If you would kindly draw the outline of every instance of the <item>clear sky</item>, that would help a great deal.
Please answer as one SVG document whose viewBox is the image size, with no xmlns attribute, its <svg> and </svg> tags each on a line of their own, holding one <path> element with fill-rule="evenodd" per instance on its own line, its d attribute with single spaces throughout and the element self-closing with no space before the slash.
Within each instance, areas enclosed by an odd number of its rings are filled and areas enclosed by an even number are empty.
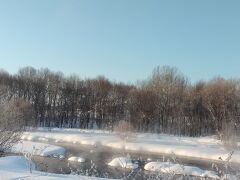
<svg viewBox="0 0 240 180">
<path fill-rule="evenodd" d="M 210 78 L 214 76 L 219 75 L 227 78 L 236 77 L 240 78 L 240 1 L 222 0 L 140 0 L 27 0 L 0 0 L 0 67 L 12 73 L 16 73 L 19 67 L 32 66 L 36 68 L 47 67 L 54 71 L 61 71 L 67 74 L 77 73 L 82 78 L 103 75 L 112 80 L 128 82 L 144 79 L 150 75 L 154 67 L 165 65 L 175 66 L 193 81 Z"/>
</svg>

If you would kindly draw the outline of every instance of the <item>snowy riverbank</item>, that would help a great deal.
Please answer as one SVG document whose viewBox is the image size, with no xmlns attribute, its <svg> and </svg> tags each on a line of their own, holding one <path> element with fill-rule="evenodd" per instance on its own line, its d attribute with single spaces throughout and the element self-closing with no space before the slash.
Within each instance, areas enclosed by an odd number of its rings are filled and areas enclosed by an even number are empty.
<svg viewBox="0 0 240 180">
<path fill-rule="evenodd" d="M 69 129 L 52 129 L 50 132 L 46 129 L 40 128 L 33 132 L 25 132 L 22 137 L 23 140 L 48 142 L 48 141 L 72 143 L 76 144 L 77 143 L 81 144 L 98 146 L 99 145 L 117 149 L 124 149 L 129 151 L 144 152 L 149 153 L 170 154 L 174 154 L 178 156 L 183 156 L 191 158 L 203 159 L 207 160 L 222 161 L 220 158 L 224 160 L 229 156 L 229 150 L 226 150 L 224 146 L 221 141 L 217 140 L 215 136 L 201 137 L 196 138 L 186 137 L 181 137 L 163 134 L 153 134 L 143 133 L 131 134 L 131 137 L 125 141 L 121 140 L 118 135 L 107 131 L 93 130 Z M 235 151 L 231 160 L 233 162 L 240 163 L 240 151 Z"/>
<path fill-rule="evenodd" d="M 6 156 L 8 157 L 4 157 L 0 158 L 0 168 L 1 180 L 11 180 L 15 179 L 28 180 L 40 180 L 38 179 L 45 180 L 62 180 L 60 179 L 69 180 L 77 179 L 80 180 L 103 180 L 103 178 L 89 177 L 84 176 L 66 175 L 57 174 L 42 172 L 38 171 L 33 168 L 33 170 L 31 174 L 28 166 L 29 162 L 25 157 L 21 156 Z"/>
</svg>

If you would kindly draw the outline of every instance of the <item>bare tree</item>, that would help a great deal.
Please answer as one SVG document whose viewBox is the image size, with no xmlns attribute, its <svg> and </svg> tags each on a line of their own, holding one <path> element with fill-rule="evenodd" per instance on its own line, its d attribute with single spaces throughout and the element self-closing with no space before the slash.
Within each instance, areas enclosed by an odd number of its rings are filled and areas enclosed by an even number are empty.
<svg viewBox="0 0 240 180">
<path fill-rule="evenodd" d="M 24 101 L 16 100 L 7 98 L 4 87 L 0 89 L 1 94 L 0 101 L 1 99 L 0 110 L 0 154 L 4 153 L 7 150 L 12 147 L 12 145 L 20 140 L 20 136 L 24 126 L 28 120 L 32 119 L 32 114 L 30 111 L 28 112 L 29 108 Z"/>
<path fill-rule="evenodd" d="M 132 130 L 141 131 L 161 132 L 181 135 L 196 136 L 219 133 L 227 140 L 234 135 L 240 134 L 240 80 L 216 78 L 206 82 L 198 82 L 195 84 L 190 84 L 187 79 L 177 68 L 166 66 L 162 67 L 156 67 L 150 77 L 141 83 L 133 85 L 112 82 L 102 76 L 92 79 L 81 80 L 78 76 L 65 77 L 62 73 L 56 73 L 46 69 L 42 69 L 38 70 L 31 67 L 21 68 L 17 74 L 11 75 L 4 71 L 0 71 L 0 92 L 1 114 L 8 112 L 10 116 L 24 117 L 23 122 L 23 126 L 30 126 L 34 125 L 50 127 L 91 128 L 109 129 L 113 130 L 115 125 L 123 119 L 128 119 L 132 126 Z M 9 113 L 9 110 L 16 108 L 15 113 L 22 112 L 19 114 Z M 2 123 L 7 121 L 5 115 L 2 115 Z M 34 118 L 30 118 L 32 113 L 34 113 Z M 8 124 L 11 124 L 10 119 Z"/>
</svg>

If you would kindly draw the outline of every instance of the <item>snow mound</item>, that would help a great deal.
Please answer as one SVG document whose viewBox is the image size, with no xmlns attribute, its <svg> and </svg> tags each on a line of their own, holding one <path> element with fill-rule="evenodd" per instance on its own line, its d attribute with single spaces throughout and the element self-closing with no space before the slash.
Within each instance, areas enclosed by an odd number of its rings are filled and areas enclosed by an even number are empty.
<svg viewBox="0 0 240 180">
<path fill-rule="evenodd" d="M 72 156 L 73 157 L 68 158 L 68 161 L 75 162 L 77 162 L 82 163 L 86 161 L 85 158 Z"/>
<path fill-rule="evenodd" d="M 220 179 L 218 175 L 213 171 L 209 171 L 203 170 L 197 167 L 191 166 L 186 166 L 178 164 L 176 164 L 168 162 L 149 162 L 151 163 L 147 163 L 144 167 L 145 170 L 149 171 L 165 173 L 171 174 L 182 175 L 194 176 L 207 178 Z"/>
<path fill-rule="evenodd" d="M 35 155 L 42 156 L 47 157 L 45 156 L 61 157 L 65 155 L 65 150 L 64 148 L 59 146 L 51 145 L 44 143 L 33 142 L 27 141 L 23 141 L 17 144 L 12 147 L 11 152 L 16 153 L 25 153 L 23 154 L 29 153 Z"/>
<path fill-rule="evenodd" d="M 56 157 L 61 156 L 65 154 L 65 149 L 63 147 L 55 146 L 49 146 L 45 148 L 40 155 L 41 156 L 52 156 Z"/>
<path fill-rule="evenodd" d="M 133 163 L 131 159 L 126 157 L 116 157 L 118 158 L 114 158 L 110 163 L 108 163 L 109 166 L 116 167 L 120 167 L 130 169 L 134 169 L 138 168 L 138 164 L 134 163 Z"/>
</svg>

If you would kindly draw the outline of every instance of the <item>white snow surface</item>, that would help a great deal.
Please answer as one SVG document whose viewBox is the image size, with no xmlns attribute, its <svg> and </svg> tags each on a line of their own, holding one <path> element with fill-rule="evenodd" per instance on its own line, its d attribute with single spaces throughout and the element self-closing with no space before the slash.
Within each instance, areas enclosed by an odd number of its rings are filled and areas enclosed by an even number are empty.
<svg viewBox="0 0 240 180">
<path fill-rule="evenodd" d="M 81 157 L 77 157 L 73 156 L 69 158 L 68 157 L 68 161 L 75 162 L 84 163 L 86 161 L 85 158 Z"/>
<path fill-rule="evenodd" d="M 13 146 L 10 151 L 14 153 L 22 153 L 26 154 L 29 153 L 33 155 L 44 156 L 44 157 L 49 156 L 61 157 L 65 155 L 65 149 L 62 147 L 48 144 L 44 143 L 35 142 L 27 141 L 21 141 Z"/>
<path fill-rule="evenodd" d="M 170 174 L 183 175 L 200 177 L 207 178 L 220 179 L 218 175 L 213 171 L 209 171 L 203 170 L 197 167 L 191 166 L 186 166 L 169 162 L 148 162 L 144 167 L 145 170 L 150 171 L 164 173 Z"/>
<path fill-rule="evenodd" d="M 108 163 L 109 166 L 116 167 L 120 167 L 128 169 L 134 169 L 138 168 L 138 164 L 134 163 L 133 163 L 131 159 L 127 157 L 116 157 L 118 158 L 114 158 L 111 162 Z"/>
<path fill-rule="evenodd" d="M 60 179 L 69 180 L 75 179 L 82 180 L 103 180 L 103 178 L 99 178 L 73 175 L 64 175 L 48 173 L 37 171 L 34 168 L 31 174 L 29 171 L 28 166 L 27 166 L 29 162 L 28 161 L 25 157 L 21 156 L 6 156 L 8 157 L 4 157 L 0 158 L 0 172 L 1 176 L 0 179 L 3 180 L 16 180 L 14 179 L 23 180 L 37 180 L 41 179 L 42 180 L 62 180 Z"/>
<path fill-rule="evenodd" d="M 228 157 L 229 151 L 225 149 L 223 143 L 214 136 L 200 137 L 196 138 L 188 137 L 182 137 L 170 135 L 162 134 L 140 133 L 131 134 L 131 136 L 125 141 L 121 140 L 117 134 L 108 131 L 94 130 L 70 129 L 61 129 L 55 128 L 50 131 L 44 128 L 40 128 L 32 132 L 25 132 L 22 137 L 23 140 L 50 141 L 72 143 L 76 144 L 76 143 L 88 145 L 95 145 L 93 146 L 101 145 L 112 148 L 119 149 L 142 152 L 160 154 L 171 154 L 173 153 L 178 156 L 183 156 L 191 158 L 220 161 L 219 156 L 224 160 Z M 235 151 L 231 159 L 232 162 L 240 163 L 240 151 Z"/>
</svg>

